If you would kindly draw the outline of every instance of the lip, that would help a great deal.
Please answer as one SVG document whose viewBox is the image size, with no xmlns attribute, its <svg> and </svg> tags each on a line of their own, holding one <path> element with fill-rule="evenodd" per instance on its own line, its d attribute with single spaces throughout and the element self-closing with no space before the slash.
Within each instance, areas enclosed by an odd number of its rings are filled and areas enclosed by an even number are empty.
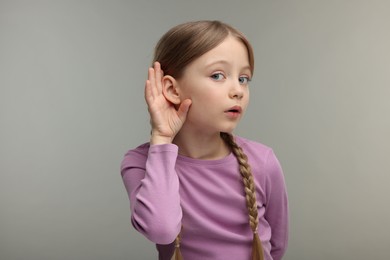
<svg viewBox="0 0 390 260">
<path fill-rule="evenodd" d="M 225 111 L 225 115 L 226 114 L 228 118 L 236 120 L 236 119 L 240 118 L 242 112 L 242 108 L 239 106 L 234 106 Z"/>
<path fill-rule="evenodd" d="M 225 111 L 227 113 L 236 113 L 240 114 L 242 113 L 242 109 L 241 106 L 235 105 L 237 106 L 234 106 Z"/>
</svg>

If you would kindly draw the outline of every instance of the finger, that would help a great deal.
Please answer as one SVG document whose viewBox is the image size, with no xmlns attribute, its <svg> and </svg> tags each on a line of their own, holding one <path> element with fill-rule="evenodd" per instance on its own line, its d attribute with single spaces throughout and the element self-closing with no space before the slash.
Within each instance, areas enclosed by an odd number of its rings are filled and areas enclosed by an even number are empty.
<svg viewBox="0 0 390 260">
<path fill-rule="evenodd" d="M 151 84 L 149 80 L 146 80 L 145 87 L 145 99 L 148 105 L 149 106 L 152 102 L 153 98 L 153 94 L 151 88 Z"/>
<path fill-rule="evenodd" d="M 178 114 L 178 116 L 181 120 L 183 122 L 185 121 L 190 107 L 192 103 L 193 102 L 189 99 L 185 99 L 180 105 L 177 112 Z"/>
<path fill-rule="evenodd" d="M 148 73 L 149 89 L 150 87 L 150 94 L 152 97 L 156 97 L 158 95 L 158 91 L 156 89 L 156 84 L 155 73 L 155 69 L 153 68 L 149 68 Z"/>
<path fill-rule="evenodd" d="M 162 72 L 160 63 L 156 61 L 154 64 L 155 78 L 156 89 L 158 94 L 161 94 L 162 92 L 162 84 L 163 72 Z"/>
</svg>

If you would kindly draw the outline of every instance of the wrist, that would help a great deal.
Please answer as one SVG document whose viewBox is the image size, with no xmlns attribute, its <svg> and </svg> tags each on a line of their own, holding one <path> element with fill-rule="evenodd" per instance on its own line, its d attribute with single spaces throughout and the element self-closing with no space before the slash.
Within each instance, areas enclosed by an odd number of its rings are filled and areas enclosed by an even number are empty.
<svg viewBox="0 0 390 260">
<path fill-rule="evenodd" d="M 150 139 L 150 144 L 153 145 L 164 144 L 168 144 L 172 143 L 173 139 L 173 138 L 165 136 L 155 135 L 152 134 L 151 138 Z"/>
</svg>

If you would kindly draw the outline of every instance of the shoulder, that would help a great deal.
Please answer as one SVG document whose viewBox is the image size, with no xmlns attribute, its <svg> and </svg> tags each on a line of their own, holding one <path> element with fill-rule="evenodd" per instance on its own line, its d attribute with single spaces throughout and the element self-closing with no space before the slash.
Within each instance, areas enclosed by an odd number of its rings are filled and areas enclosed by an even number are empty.
<svg viewBox="0 0 390 260">
<path fill-rule="evenodd" d="M 135 148 L 130 150 L 125 154 L 121 164 L 122 171 L 127 168 L 144 168 L 147 160 L 150 155 L 157 160 L 163 160 L 167 158 L 176 158 L 178 153 L 178 148 L 175 144 L 170 144 L 150 145 L 150 143 L 144 143 Z"/>
<path fill-rule="evenodd" d="M 148 154 L 150 146 L 150 144 L 149 143 L 146 143 L 142 144 L 137 147 L 126 152 L 125 156 L 124 154 L 124 159 L 128 159 L 135 158 L 139 159 L 142 158 L 146 158 Z"/>
<path fill-rule="evenodd" d="M 235 136 L 236 143 L 240 146 L 247 155 L 249 157 L 255 157 L 259 159 L 259 157 L 263 158 L 267 157 L 270 153 L 273 153 L 273 149 L 268 146 L 259 142 L 242 137 L 238 136 Z"/>
<path fill-rule="evenodd" d="M 259 142 L 247 139 L 239 136 L 235 136 L 236 143 L 241 147 L 248 158 L 248 160 L 254 172 L 259 171 L 266 175 L 270 175 L 279 174 L 281 171 L 281 167 L 279 162 L 272 148 L 266 145 Z"/>
<path fill-rule="evenodd" d="M 144 143 L 135 148 L 132 149 L 126 152 L 122 161 L 121 166 L 121 170 L 131 167 L 139 167 L 145 164 L 147 157 L 149 151 L 150 145 L 149 143 Z"/>
<path fill-rule="evenodd" d="M 150 146 L 150 144 L 148 143 L 144 143 L 135 148 L 131 149 L 130 150 L 126 152 L 125 157 L 138 156 L 146 156 L 148 153 Z"/>
</svg>

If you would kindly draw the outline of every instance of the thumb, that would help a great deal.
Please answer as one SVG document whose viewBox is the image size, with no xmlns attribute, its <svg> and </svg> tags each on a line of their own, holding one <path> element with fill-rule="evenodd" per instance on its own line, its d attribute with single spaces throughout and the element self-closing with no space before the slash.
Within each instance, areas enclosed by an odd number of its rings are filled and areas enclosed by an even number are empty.
<svg viewBox="0 0 390 260">
<path fill-rule="evenodd" d="M 184 122 L 188 113 L 190 107 L 192 103 L 193 102 L 189 99 L 185 99 L 180 105 L 178 109 L 178 115 L 180 119 Z"/>
</svg>

